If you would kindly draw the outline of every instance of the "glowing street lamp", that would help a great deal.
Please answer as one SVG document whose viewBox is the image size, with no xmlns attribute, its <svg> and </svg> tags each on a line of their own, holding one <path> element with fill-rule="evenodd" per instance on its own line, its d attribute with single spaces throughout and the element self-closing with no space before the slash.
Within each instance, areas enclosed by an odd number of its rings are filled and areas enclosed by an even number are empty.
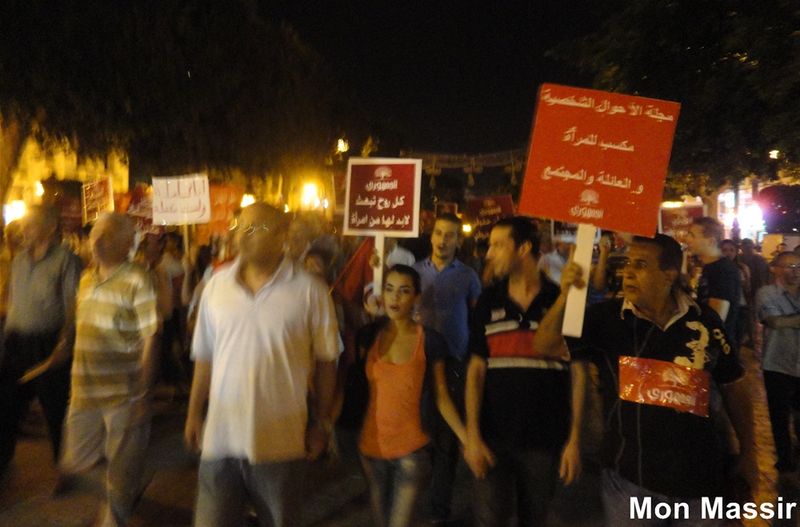
<svg viewBox="0 0 800 527">
<path fill-rule="evenodd" d="M 336 147 L 336 151 L 338 154 L 342 154 L 346 153 L 349 149 L 349 142 L 344 138 L 339 138 L 337 141 Z"/>
<path fill-rule="evenodd" d="M 241 201 L 240 206 L 242 208 L 244 208 L 255 203 L 255 197 L 251 194 L 244 194 Z"/>
<path fill-rule="evenodd" d="M 779 158 L 780 152 L 780 151 L 776 149 L 772 149 L 774 150 L 769 151 L 769 158 L 772 159 L 776 160 Z"/>
<path fill-rule="evenodd" d="M 317 209 L 321 206 L 322 202 L 319 196 L 319 190 L 317 184 L 312 182 L 310 182 L 303 185 L 301 196 L 301 205 L 308 210 L 310 208 Z"/>
<path fill-rule="evenodd" d="M 11 222 L 19 219 L 25 216 L 27 209 L 25 202 L 21 200 L 15 200 L 3 206 L 3 216 L 6 225 Z"/>
</svg>

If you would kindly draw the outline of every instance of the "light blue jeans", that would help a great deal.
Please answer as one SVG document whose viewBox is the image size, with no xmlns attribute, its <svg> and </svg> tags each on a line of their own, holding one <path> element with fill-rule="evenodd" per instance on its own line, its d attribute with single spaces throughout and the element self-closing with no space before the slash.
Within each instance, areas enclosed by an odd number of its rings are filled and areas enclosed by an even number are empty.
<svg viewBox="0 0 800 527">
<path fill-rule="evenodd" d="M 243 459 L 225 458 L 220 460 L 200 461 L 198 473 L 198 491 L 194 522 L 194 527 L 240 527 L 243 523 L 246 501 L 250 502 L 255 509 L 261 527 L 296 527 L 299 522 L 299 505 L 304 477 L 307 467 L 306 460 L 252 464 Z"/>
<path fill-rule="evenodd" d="M 411 527 L 422 489 L 430 471 L 430 453 L 427 446 L 403 457 L 389 460 L 361 456 L 362 464 L 368 483 L 373 513 L 376 523 L 380 527 Z"/>
</svg>

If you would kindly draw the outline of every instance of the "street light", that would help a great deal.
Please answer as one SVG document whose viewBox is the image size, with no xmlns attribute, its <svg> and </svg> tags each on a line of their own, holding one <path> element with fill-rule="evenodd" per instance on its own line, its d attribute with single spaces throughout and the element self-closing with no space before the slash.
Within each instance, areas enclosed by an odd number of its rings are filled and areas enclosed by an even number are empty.
<svg viewBox="0 0 800 527">
<path fill-rule="evenodd" d="M 11 222 L 19 219 L 26 215 L 27 209 L 25 202 L 21 200 L 15 200 L 3 206 L 3 212 L 4 220 L 6 225 Z"/>
<path fill-rule="evenodd" d="M 338 154 L 342 154 L 346 153 L 349 149 L 349 142 L 344 138 L 339 138 L 337 141 L 336 147 L 336 151 Z"/>
<path fill-rule="evenodd" d="M 310 182 L 303 185 L 301 197 L 301 203 L 303 207 L 307 209 L 309 208 L 318 209 L 321 205 L 321 200 L 319 196 L 319 190 L 317 184 L 312 182 Z"/>
<path fill-rule="evenodd" d="M 244 208 L 255 203 L 255 197 L 251 194 L 244 194 L 240 203 L 240 208 Z"/>
<path fill-rule="evenodd" d="M 772 159 L 776 160 L 779 158 L 780 152 L 780 151 L 776 149 L 772 149 L 774 150 L 769 151 L 769 158 Z"/>
</svg>

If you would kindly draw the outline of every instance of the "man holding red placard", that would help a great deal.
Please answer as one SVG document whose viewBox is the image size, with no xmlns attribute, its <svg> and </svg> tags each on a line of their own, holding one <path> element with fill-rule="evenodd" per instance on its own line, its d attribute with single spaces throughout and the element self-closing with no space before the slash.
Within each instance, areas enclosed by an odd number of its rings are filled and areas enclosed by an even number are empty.
<svg viewBox="0 0 800 527">
<path fill-rule="evenodd" d="M 687 519 L 701 521 L 701 499 L 725 495 L 724 451 L 714 425 L 714 407 L 709 405 L 710 391 L 719 387 L 741 446 L 740 470 L 754 489 L 758 476 L 754 453 L 752 409 L 742 366 L 732 352 L 719 317 L 707 306 L 699 306 L 677 286 L 682 260 L 681 246 L 673 239 L 659 233 L 655 238 L 636 237 L 630 249 L 623 276 L 624 297 L 592 306 L 586 314 L 582 337 L 568 340 L 573 360 L 572 369 L 583 369 L 589 359 L 599 367 L 601 390 L 605 397 L 604 465 L 602 493 L 607 525 L 635 525 L 641 519 L 634 514 L 633 503 L 686 503 Z M 571 262 L 565 269 L 564 282 L 580 282 L 581 269 Z M 573 393 L 583 393 L 584 375 L 573 375 Z"/>
</svg>

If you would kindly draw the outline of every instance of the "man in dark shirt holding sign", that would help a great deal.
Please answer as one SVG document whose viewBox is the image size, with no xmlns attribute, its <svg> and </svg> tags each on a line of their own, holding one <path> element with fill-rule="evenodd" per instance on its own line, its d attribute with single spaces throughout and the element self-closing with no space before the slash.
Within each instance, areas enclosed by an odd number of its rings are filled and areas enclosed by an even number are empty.
<svg viewBox="0 0 800 527">
<path fill-rule="evenodd" d="M 476 478 L 475 524 L 481 527 L 509 525 L 516 495 L 518 523 L 522 526 L 543 525 L 559 472 L 559 457 L 570 431 L 570 375 L 563 338 L 559 335 L 566 295 L 537 268 L 539 249 L 538 232 L 529 219 L 521 217 L 499 220 L 492 230 L 487 258 L 499 282 L 488 288 L 481 294 L 474 312 L 470 340 L 471 358 L 468 366 L 466 395 L 467 437 L 465 459 Z M 579 470 L 577 443 L 569 442 L 576 448 L 564 450 L 561 473 L 565 483 L 571 483 Z"/>
<path fill-rule="evenodd" d="M 681 247 L 673 238 L 659 234 L 654 239 L 637 237 L 631 247 L 623 274 L 624 298 L 607 301 L 590 307 L 586 314 L 582 337 L 568 340 L 575 369 L 585 368 L 589 359 L 598 366 L 605 410 L 603 496 L 607 525 L 635 525 L 647 517 L 648 507 L 682 500 L 686 504 L 688 524 L 717 525 L 715 521 L 701 510 L 702 498 L 712 501 L 724 493 L 724 455 L 708 404 L 712 390 L 720 390 L 741 446 L 740 470 L 754 489 L 758 476 L 755 460 L 751 405 L 742 367 L 733 353 L 720 320 L 707 306 L 699 306 L 677 287 L 682 259 Z M 563 283 L 580 278 L 581 271 L 570 263 Z M 582 393 L 585 376 L 573 375 L 573 390 Z"/>
</svg>

